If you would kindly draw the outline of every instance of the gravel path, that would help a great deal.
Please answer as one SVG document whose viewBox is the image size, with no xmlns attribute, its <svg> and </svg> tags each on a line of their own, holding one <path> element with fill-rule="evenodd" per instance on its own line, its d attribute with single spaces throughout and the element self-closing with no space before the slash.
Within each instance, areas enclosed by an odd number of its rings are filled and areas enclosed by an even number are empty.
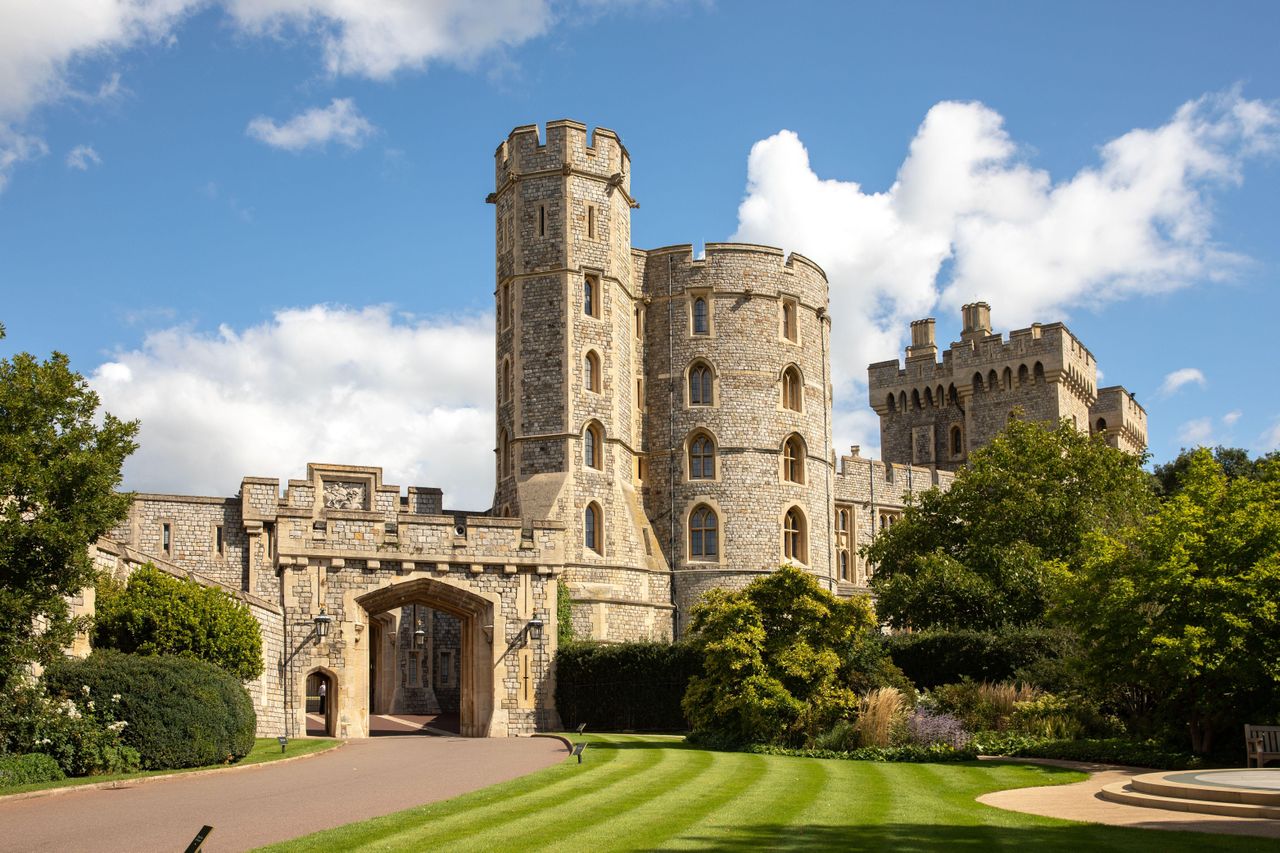
<svg viewBox="0 0 1280 853">
<path fill-rule="evenodd" d="M 197 774 L 110 789 L 71 790 L 55 795 L 0 803 L 0 851 L 60 851 L 127 851 L 133 853 L 182 851 L 205 823 L 214 827 L 203 851 L 238 851 L 444 799 L 533 772 L 561 761 L 568 752 L 559 740 L 548 738 L 379 737 L 352 741 L 338 749 L 304 760 L 254 766 L 231 772 Z"/>
<path fill-rule="evenodd" d="M 1104 785 L 1153 771 L 1148 769 L 1128 768 L 1072 762 L 1017 758 L 1008 760 L 1023 763 L 1040 763 L 1080 770 L 1092 773 L 1087 781 L 1065 785 L 1014 789 L 989 793 L 976 798 L 983 804 L 1007 810 L 1076 821 L 1130 827 L 1255 836 L 1280 840 L 1280 820 L 1242 818 L 1140 807 L 1102 800 L 1098 793 Z"/>
</svg>

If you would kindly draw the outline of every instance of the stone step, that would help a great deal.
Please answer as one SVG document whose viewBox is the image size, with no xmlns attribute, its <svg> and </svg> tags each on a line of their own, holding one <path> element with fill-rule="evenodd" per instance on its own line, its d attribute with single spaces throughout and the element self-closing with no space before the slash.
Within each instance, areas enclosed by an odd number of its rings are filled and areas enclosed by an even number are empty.
<svg viewBox="0 0 1280 853">
<path fill-rule="evenodd" d="M 1244 804 L 1280 808 L 1280 790 L 1260 790 L 1198 783 L 1189 773 L 1152 773 L 1131 778 L 1130 783 L 1134 790 L 1142 793 L 1171 798 Z"/>
<path fill-rule="evenodd" d="M 1135 806 L 1193 813 L 1210 814 L 1223 816 L 1280 820 L 1280 807 L 1202 799 L 1192 799 L 1185 795 L 1175 797 L 1149 793 L 1135 789 L 1130 782 L 1116 782 L 1104 786 L 1099 793 L 1104 800 Z"/>
</svg>

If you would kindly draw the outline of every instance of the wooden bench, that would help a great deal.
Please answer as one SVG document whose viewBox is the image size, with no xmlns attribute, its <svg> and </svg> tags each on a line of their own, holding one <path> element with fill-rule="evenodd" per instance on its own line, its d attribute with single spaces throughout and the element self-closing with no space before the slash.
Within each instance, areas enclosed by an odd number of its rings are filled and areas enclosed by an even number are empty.
<svg viewBox="0 0 1280 853">
<path fill-rule="evenodd" d="M 1268 761 L 1280 761 L 1280 726 L 1258 726 L 1244 725 L 1247 755 L 1247 767 L 1264 767 Z"/>
</svg>

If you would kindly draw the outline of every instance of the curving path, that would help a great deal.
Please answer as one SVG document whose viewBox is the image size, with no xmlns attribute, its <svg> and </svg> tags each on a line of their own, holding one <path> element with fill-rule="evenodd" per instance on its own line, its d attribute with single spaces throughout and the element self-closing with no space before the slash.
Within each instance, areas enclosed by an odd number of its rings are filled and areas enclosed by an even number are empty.
<svg viewBox="0 0 1280 853">
<path fill-rule="evenodd" d="M 77 851 L 129 851 L 182 851 L 204 823 L 215 827 L 203 851 L 238 851 L 444 799 L 533 772 L 563 760 L 568 750 L 555 738 L 381 737 L 351 741 L 335 750 L 301 760 L 254 766 L 228 772 L 200 773 L 106 789 L 74 790 L 28 799 L 0 801 L 0 852 Z"/>
</svg>

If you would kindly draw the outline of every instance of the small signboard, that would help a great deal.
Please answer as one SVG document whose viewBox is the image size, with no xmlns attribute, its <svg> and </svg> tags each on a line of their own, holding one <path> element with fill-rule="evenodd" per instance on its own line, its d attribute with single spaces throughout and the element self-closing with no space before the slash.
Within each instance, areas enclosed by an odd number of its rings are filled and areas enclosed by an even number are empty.
<svg viewBox="0 0 1280 853">
<path fill-rule="evenodd" d="M 195 836 L 189 846 L 186 848 L 185 853 L 198 853 L 202 847 L 205 841 L 213 830 L 212 826 L 204 825 Z"/>
</svg>

